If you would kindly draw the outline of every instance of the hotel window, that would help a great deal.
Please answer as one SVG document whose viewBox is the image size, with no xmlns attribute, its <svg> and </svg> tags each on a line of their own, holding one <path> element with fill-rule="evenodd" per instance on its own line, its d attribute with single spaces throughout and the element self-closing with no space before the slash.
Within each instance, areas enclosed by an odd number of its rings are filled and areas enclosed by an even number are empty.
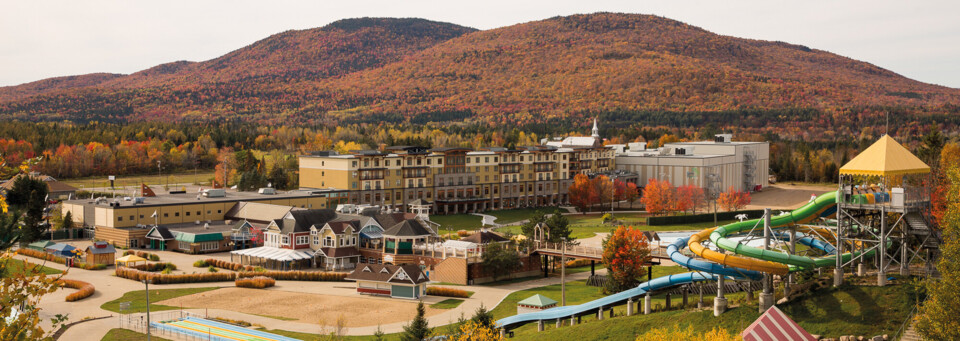
<svg viewBox="0 0 960 341">
<path fill-rule="evenodd" d="M 351 166 L 353 167 L 357 167 L 357 163 L 358 165 L 357 161 L 352 161 Z"/>
<path fill-rule="evenodd" d="M 123 221 L 123 217 L 122 216 L 118 216 L 117 219 L 117 221 Z"/>
<path fill-rule="evenodd" d="M 138 218 L 143 219 L 144 217 L 144 215 L 142 214 L 138 216 L 140 217 Z"/>
<path fill-rule="evenodd" d="M 186 216 L 190 216 L 191 214 L 191 212 L 190 211 L 186 211 L 185 214 Z"/>
<path fill-rule="evenodd" d="M 198 216 L 202 215 L 201 214 L 201 211 L 197 211 L 196 214 Z"/>
<path fill-rule="evenodd" d="M 299 245 L 303 245 L 307 244 L 309 240 L 308 236 L 297 236 L 296 239 L 296 244 Z"/>
<path fill-rule="evenodd" d="M 313 237 L 313 244 L 315 245 L 319 245 L 320 243 L 320 241 L 319 236 L 315 235 Z"/>
<path fill-rule="evenodd" d="M 401 160 L 397 159 L 399 160 L 396 160 L 396 166 L 401 166 Z"/>
<path fill-rule="evenodd" d="M 179 248 L 183 250 L 190 250 L 190 244 L 189 242 L 179 241 Z"/>
<path fill-rule="evenodd" d="M 180 215 L 180 213 L 179 212 L 175 212 L 175 217 L 179 217 Z"/>
<path fill-rule="evenodd" d="M 285 235 L 283 235 L 281 240 L 281 244 L 285 245 L 289 244 L 289 237 Z"/>
<path fill-rule="evenodd" d="M 217 250 L 219 247 L 219 242 L 206 242 L 201 244 L 201 251 L 208 251 Z"/>
<path fill-rule="evenodd" d="M 169 216 L 169 214 L 167 213 L 163 213 L 163 215 L 165 218 Z"/>
<path fill-rule="evenodd" d="M 328 236 L 323 239 L 323 247 L 334 247 L 334 241 L 332 237 L 331 237 Z"/>
<path fill-rule="evenodd" d="M 426 162 L 427 160 L 427 165 L 431 165 L 431 159 L 427 159 Z"/>
<path fill-rule="evenodd" d="M 438 165 L 442 165 L 443 164 L 442 159 L 438 159 L 437 162 Z"/>
</svg>

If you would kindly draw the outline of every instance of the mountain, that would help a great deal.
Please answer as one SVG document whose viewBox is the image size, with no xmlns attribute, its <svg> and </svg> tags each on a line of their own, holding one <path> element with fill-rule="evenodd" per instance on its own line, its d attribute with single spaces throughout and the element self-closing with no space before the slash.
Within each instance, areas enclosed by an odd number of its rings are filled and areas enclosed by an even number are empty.
<svg viewBox="0 0 960 341">
<path fill-rule="evenodd" d="M 0 88 L 0 117 L 33 120 L 144 120 L 165 119 L 184 120 L 241 119 L 273 124 L 399 120 L 415 121 L 476 120 L 497 123 L 527 123 L 599 112 L 773 110 L 800 108 L 827 110 L 856 107 L 887 106 L 937 113 L 940 106 L 960 104 L 960 90 L 922 83 L 865 62 L 798 45 L 723 36 L 667 18 L 638 14 L 598 13 L 553 18 L 482 31 L 419 19 L 348 19 L 315 29 L 280 33 L 213 60 L 196 63 L 174 62 L 129 75 L 74 86 L 40 87 L 31 83 L 11 88 L 36 90 L 31 91 Z"/>
</svg>

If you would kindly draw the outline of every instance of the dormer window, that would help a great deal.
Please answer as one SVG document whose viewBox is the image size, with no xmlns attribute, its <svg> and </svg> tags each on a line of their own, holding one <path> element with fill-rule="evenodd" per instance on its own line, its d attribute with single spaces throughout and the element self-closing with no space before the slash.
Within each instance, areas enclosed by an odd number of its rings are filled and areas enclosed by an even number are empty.
<svg viewBox="0 0 960 341">
<path fill-rule="evenodd" d="M 381 269 L 380 272 L 383 273 L 389 273 L 388 269 L 385 267 Z"/>
<path fill-rule="evenodd" d="M 361 271 L 366 272 L 372 272 L 372 271 L 369 266 L 367 266 Z"/>
</svg>

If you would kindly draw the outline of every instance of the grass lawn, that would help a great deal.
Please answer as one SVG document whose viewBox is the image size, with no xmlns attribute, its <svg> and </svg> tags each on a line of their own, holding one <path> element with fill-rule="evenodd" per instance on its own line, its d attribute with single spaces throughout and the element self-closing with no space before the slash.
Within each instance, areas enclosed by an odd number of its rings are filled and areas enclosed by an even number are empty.
<svg viewBox="0 0 960 341">
<path fill-rule="evenodd" d="M 326 340 L 329 336 L 329 330 L 323 330 L 327 334 L 322 336 L 318 334 L 295 332 L 283 330 L 272 330 L 264 328 L 256 328 L 258 330 L 298 339 L 305 340 Z M 373 335 L 364 335 L 362 336 L 343 336 L 338 340 L 351 341 L 371 341 L 376 339 Z M 385 334 L 383 339 L 389 341 L 400 340 L 400 333 L 395 333 L 391 334 Z M 429 326 L 432 328 L 436 328 L 436 326 Z M 439 332 L 442 333 L 442 331 L 435 331 L 435 333 Z"/>
<path fill-rule="evenodd" d="M 205 184 L 209 183 L 209 179 L 214 178 L 214 171 L 201 169 L 195 175 L 193 171 L 187 171 L 176 173 L 162 173 L 162 180 L 156 172 L 149 174 L 122 176 L 117 176 L 114 185 L 116 188 L 127 187 L 134 187 L 139 186 L 142 181 L 149 185 L 156 185 L 184 183 L 196 184 L 195 183 Z M 107 176 L 96 176 L 94 177 L 63 179 L 58 180 L 80 189 L 94 187 L 109 187 L 109 181 Z"/>
<path fill-rule="evenodd" d="M 906 284 L 883 287 L 864 287 L 847 285 L 839 288 L 828 288 L 809 293 L 804 297 L 778 307 L 810 333 L 833 337 L 847 334 L 870 336 L 896 333 L 913 306 Z M 529 324 L 515 330 L 517 340 L 561 340 L 580 339 L 603 340 L 629 340 L 653 328 L 669 327 L 686 329 L 689 325 L 700 334 L 718 327 L 726 329 L 734 336 L 760 316 L 755 301 L 730 309 L 719 317 L 714 317 L 711 309 L 699 310 L 694 309 L 665 311 L 646 315 L 625 316 L 598 321 L 594 318 L 584 317 L 584 323 L 572 327 L 566 326 L 558 330 L 549 322 L 545 332 L 537 333 L 535 324 Z M 732 302 L 743 300 L 728 294 Z M 712 299 L 705 299 L 705 303 L 712 308 Z M 696 301 L 695 296 L 691 296 L 691 303 Z M 571 297 L 568 292 L 568 302 Z"/>
<path fill-rule="evenodd" d="M 143 290 L 126 292 L 122 297 L 103 304 L 100 308 L 106 310 L 119 313 L 119 303 L 128 301 L 131 302 L 130 309 L 125 309 L 123 313 L 137 313 L 146 311 L 146 297 Z M 158 302 L 164 300 L 187 295 L 219 289 L 219 287 L 204 287 L 202 288 L 162 289 L 150 289 L 150 302 Z M 150 308 L 151 311 L 173 310 L 181 308 L 172 306 L 160 305 L 151 303 Z"/>
<path fill-rule="evenodd" d="M 109 331 L 100 341 L 115 341 L 119 340 L 128 341 L 147 341 L 147 335 L 143 333 L 136 332 L 131 330 L 125 329 L 114 328 Z M 150 340 L 163 341 L 171 341 L 168 339 L 162 338 L 152 334 Z"/>
<path fill-rule="evenodd" d="M 484 213 L 498 218 L 494 221 L 499 224 L 507 224 L 528 219 L 533 216 L 535 212 L 539 210 L 545 213 L 551 213 L 557 208 L 549 207 L 545 207 L 541 208 L 524 208 L 503 210 L 489 211 Z"/>
<path fill-rule="evenodd" d="M 431 308 L 440 309 L 453 309 L 459 306 L 459 305 L 465 301 L 461 299 L 447 299 L 430 305 Z"/>
<path fill-rule="evenodd" d="M 31 262 L 29 268 L 25 268 L 24 261 L 17 259 L 11 259 L 6 259 L 4 278 L 10 274 L 24 273 L 28 271 L 32 273 L 35 271 L 41 272 L 50 275 L 56 274 L 60 274 L 61 271 L 51 268 L 39 265 Z"/>
<path fill-rule="evenodd" d="M 459 230 L 476 230 L 482 227 L 482 218 L 483 217 L 469 214 L 452 214 L 448 215 L 431 215 L 430 220 L 441 225 L 441 229 L 440 233 L 448 233 L 455 232 Z"/>
</svg>

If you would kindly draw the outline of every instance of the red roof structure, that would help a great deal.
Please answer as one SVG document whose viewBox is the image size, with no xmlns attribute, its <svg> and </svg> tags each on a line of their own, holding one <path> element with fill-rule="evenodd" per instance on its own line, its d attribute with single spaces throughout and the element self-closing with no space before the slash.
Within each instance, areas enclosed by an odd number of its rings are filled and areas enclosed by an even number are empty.
<svg viewBox="0 0 960 341">
<path fill-rule="evenodd" d="M 809 341 L 816 340 L 815 338 L 782 312 L 778 307 L 772 306 L 754 322 L 741 332 L 740 336 L 746 341 Z"/>
</svg>

